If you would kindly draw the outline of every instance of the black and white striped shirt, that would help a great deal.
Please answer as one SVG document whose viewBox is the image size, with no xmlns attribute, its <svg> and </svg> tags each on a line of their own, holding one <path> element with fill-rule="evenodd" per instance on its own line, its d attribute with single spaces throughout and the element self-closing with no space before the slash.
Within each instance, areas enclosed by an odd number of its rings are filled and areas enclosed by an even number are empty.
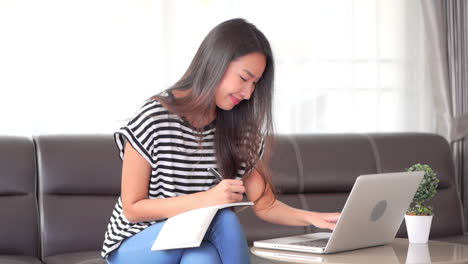
<svg viewBox="0 0 468 264">
<path fill-rule="evenodd" d="M 214 138 L 215 126 L 214 121 L 203 128 L 202 133 L 201 148 L 199 132 L 194 131 L 185 119 L 170 112 L 156 100 L 149 100 L 144 104 L 133 118 L 127 124 L 114 134 L 115 140 L 119 150 L 121 159 L 123 159 L 125 143 L 127 142 L 147 160 L 152 167 L 148 195 L 149 199 L 158 199 L 179 196 L 207 190 L 215 184 L 216 178 L 208 172 L 207 168 L 216 168 L 216 160 L 214 150 Z M 132 223 L 127 220 L 123 213 L 122 201 L 119 197 L 111 216 L 105 235 L 101 256 L 105 258 L 114 250 L 118 248 L 124 240 L 152 225 L 155 221 Z M 245 172 L 245 165 L 238 170 L 237 178 L 241 178 Z M 263 144 L 260 145 L 259 156 L 263 151 Z"/>
</svg>

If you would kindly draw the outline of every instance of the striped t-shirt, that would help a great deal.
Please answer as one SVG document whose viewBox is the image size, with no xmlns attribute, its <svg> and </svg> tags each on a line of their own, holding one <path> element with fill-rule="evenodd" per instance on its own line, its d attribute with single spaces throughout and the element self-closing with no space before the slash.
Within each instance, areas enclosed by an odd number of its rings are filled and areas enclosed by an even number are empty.
<svg viewBox="0 0 468 264">
<path fill-rule="evenodd" d="M 214 150 L 214 144 L 215 121 L 204 127 L 201 132 L 202 142 L 200 147 L 200 132 L 193 130 L 187 120 L 175 114 L 171 113 L 161 104 L 155 100 L 148 100 L 140 109 L 132 119 L 114 135 L 115 141 L 119 150 L 121 159 L 123 159 L 126 141 L 147 160 L 152 167 L 148 191 L 148 199 L 158 199 L 179 196 L 207 190 L 216 183 L 216 178 L 208 172 L 207 168 L 217 168 Z M 118 248 L 124 240 L 152 225 L 155 221 L 131 223 L 124 217 L 121 197 L 119 197 L 112 213 L 105 235 L 101 256 L 105 258 L 114 250 Z M 245 166 L 241 166 L 238 172 L 237 179 L 241 178 L 245 172 Z M 263 153 L 263 139 L 258 155 Z"/>
</svg>

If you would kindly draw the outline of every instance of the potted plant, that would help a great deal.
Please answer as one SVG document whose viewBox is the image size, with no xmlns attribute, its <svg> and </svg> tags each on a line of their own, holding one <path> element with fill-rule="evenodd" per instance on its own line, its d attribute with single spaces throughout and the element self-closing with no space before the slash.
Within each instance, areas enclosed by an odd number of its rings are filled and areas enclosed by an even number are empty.
<svg viewBox="0 0 468 264">
<path fill-rule="evenodd" d="M 427 243 L 428 241 L 433 215 L 433 207 L 426 205 L 426 202 L 432 198 L 437 192 L 439 180 L 436 176 L 436 173 L 431 169 L 429 165 L 423 165 L 418 163 L 405 170 L 408 171 L 424 171 L 424 176 L 421 182 L 410 206 L 405 216 L 405 220 L 407 229 L 408 237 L 410 243 Z"/>
</svg>

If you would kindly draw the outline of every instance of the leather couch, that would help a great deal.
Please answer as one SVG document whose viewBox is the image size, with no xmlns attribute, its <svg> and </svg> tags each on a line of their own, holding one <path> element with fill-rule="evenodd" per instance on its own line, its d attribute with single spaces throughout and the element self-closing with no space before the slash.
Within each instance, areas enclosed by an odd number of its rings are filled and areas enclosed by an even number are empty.
<svg viewBox="0 0 468 264">
<path fill-rule="evenodd" d="M 40 135 L 32 138 L 7 136 L 0 136 L 0 263 L 20 263 L 76 264 L 106 263 L 99 256 L 106 226 L 120 190 L 121 163 L 112 135 Z M 453 241 L 464 243 L 468 242 L 464 235 L 462 207 L 454 181 L 454 168 L 448 143 L 439 135 L 416 133 L 398 133 L 392 134 L 277 135 L 271 165 L 275 184 L 281 192 L 279 199 L 294 207 L 323 212 L 337 211 L 341 210 L 357 176 L 367 174 L 402 171 L 417 162 L 428 164 L 438 173 L 440 181 L 438 193 L 432 201 L 435 213 L 430 239 Z M 250 243 L 255 240 L 320 231 L 314 227 L 287 227 L 266 223 L 256 218 L 251 210 L 244 210 L 238 213 Z M 403 221 L 397 236 L 405 237 L 406 233 Z M 253 257 L 253 263 L 261 263 L 259 259 Z"/>
</svg>

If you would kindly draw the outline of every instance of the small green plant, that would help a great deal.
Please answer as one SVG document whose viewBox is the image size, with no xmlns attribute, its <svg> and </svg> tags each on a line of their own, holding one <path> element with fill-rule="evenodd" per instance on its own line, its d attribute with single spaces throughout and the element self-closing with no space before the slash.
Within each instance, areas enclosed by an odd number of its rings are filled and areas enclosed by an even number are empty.
<svg viewBox="0 0 468 264">
<path fill-rule="evenodd" d="M 424 204 L 433 197 L 437 193 L 437 189 L 439 180 L 436 176 L 436 174 L 429 165 L 423 165 L 418 163 L 405 170 L 410 172 L 413 171 L 424 171 L 424 176 L 421 182 L 410 206 L 406 213 L 409 215 L 433 215 L 433 207 Z"/>
</svg>

